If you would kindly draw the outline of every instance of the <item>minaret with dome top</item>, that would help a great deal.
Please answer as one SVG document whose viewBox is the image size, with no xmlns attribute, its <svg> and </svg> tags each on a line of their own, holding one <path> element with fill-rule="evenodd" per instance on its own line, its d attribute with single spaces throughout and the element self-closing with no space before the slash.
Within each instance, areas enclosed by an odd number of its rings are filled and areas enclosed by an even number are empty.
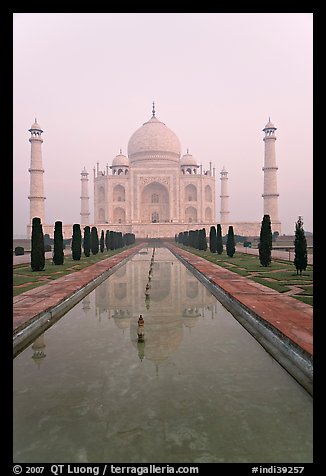
<svg viewBox="0 0 326 476">
<path fill-rule="evenodd" d="M 30 201 L 30 225 L 34 217 L 39 217 L 43 225 L 45 222 L 45 208 L 44 203 L 45 199 L 43 178 L 44 172 L 42 160 L 42 146 L 43 140 L 41 136 L 43 131 L 35 118 L 35 121 L 29 130 L 31 134 L 29 141 L 31 144 L 31 158 L 29 171 L 30 173 L 30 193 L 28 197 Z"/>
<path fill-rule="evenodd" d="M 268 122 L 265 126 L 263 130 L 265 133 L 263 140 L 265 144 L 264 163 L 263 169 L 264 175 L 264 191 L 262 195 L 264 202 L 264 215 L 268 214 L 270 217 L 272 230 L 281 233 L 281 224 L 278 215 L 278 200 L 279 194 L 277 188 L 277 172 L 278 168 L 276 164 L 275 145 L 276 138 L 275 134 L 276 128 L 269 118 Z"/>
<path fill-rule="evenodd" d="M 221 184 L 221 192 L 220 197 L 221 201 L 220 216 L 220 223 L 223 224 L 229 223 L 229 204 L 228 183 L 228 173 L 225 168 L 223 165 L 223 169 L 220 173 L 221 177 L 220 176 Z"/>
<path fill-rule="evenodd" d="M 89 225 L 89 214 L 90 216 L 89 207 L 88 182 L 88 171 L 87 173 L 85 166 L 81 173 L 81 214 L 80 212 L 81 220 L 81 225 Z"/>
</svg>

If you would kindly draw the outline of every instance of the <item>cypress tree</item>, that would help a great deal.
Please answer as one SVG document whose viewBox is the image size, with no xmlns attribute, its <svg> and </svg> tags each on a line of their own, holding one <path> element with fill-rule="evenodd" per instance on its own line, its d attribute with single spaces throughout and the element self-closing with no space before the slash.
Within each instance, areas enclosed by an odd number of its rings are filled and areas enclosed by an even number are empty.
<svg viewBox="0 0 326 476">
<path fill-rule="evenodd" d="M 216 230 L 215 226 L 211 226 L 210 229 L 210 235 L 209 240 L 210 252 L 212 253 L 216 253 L 217 249 L 217 241 Z"/>
<path fill-rule="evenodd" d="M 56 265 L 61 265 L 64 263 L 63 240 L 62 227 L 62 223 L 61 221 L 57 221 L 55 222 L 54 235 L 54 246 L 53 259 L 53 263 Z"/>
<path fill-rule="evenodd" d="M 295 242 L 294 240 L 295 252 L 294 265 L 296 268 L 298 274 L 302 275 L 302 271 L 306 269 L 308 263 L 307 252 L 307 243 L 303 226 L 302 216 L 299 216 L 298 220 L 295 227 Z"/>
<path fill-rule="evenodd" d="M 32 271 L 43 271 L 45 264 L 44 243 L 44 239 L 42 226 L 40 218 L 34 217 L 32 221 L 32 225 L 31 248 L 31 265 Z"/>
<path fill-rule="evenodd" d="M 228 231 L 226 247 L 227 255 L 232 258 L 235 252 L 235 243 L 233 226 L 229 226 Z"/>
<path fill-rule="evenodd" d="M 84 234 L 83 247 L 85 256 L 88 257 L 90 256 L 91 246 L 90 228 L 89 226 L 85 226 L 84 229 Z"/>
<path fill-rule="evenodd" d="M 73 260 L 80 260 L 81 258 L 81 254 L 82 248 L 81 250 L 82 238 L 80 224 L 74 224 L 73 226 L 72 243 L 71 247 L 72 251 L 72 256 Z"/>
<path fill-rule="evenodd" d="M 103 253 L 104 251 L 104 232 L 102 229 L 100 239 L 100 252 Z"/>
<path fill-rule="evenodd" d="M 260 262 L 263 267 L 268 267 L 271 263 L 272 239 L 271 223 L 269 214 L 265 214 L 261 223 L 261 227 L 259 245 L 259 256 Z"/>
<path fill-rule="evenodd" d="M 207 249 L 207 243 L 206 232 L 205 228 L 203 228 L 199 230 L 199 238 L 198 249 L 206 251 Z"/>
<path fill-rule="evenodd" d="M 99 241 L 97 227 L 93 226 L 91 229 L 91 251 L 93 255 L 96 255 L 98 253 L 99 249 Z"/>
<path fill-rule="evenodd" d="M 193 230 L 188 230 L 187 235 L 188 233 L 187 240 L 187 246 L 192 247 L 194 247 L 195 233 L 195 231 Z"/>
<path fill-rule="evenodd" d="M 221 225 L 219 224 L 217 224 L 216 231 L 216 251 L 218 254 L 222 254 L 223 250 L 223 246 L 222 233 Z"/>
<path fill-rule="evenodd" d="M 123 238 L 123 236 L 122 232 L 118 232 L 118 248 L 123 248 L 125 245 Z"/>
<path fill-rule="evenodd" d="M 115 240 L 114 238 L 115 232 L 111 230 L 109 234 L 109 238 L 110 250 L 114 250 L 115 248 Z"/>
<path fill-rule="evenodd" d="M 110 247 L 109 239 L 110 235 L 108 234 L 110 234 L 109 230 L 106 230 L 105 239 L 105 246 L 107 251 L 109 251 Z"/>
<path fill-rule="evenodd" d="M 193 245 L 195 249 L 199 249 L 199 231 L 197 228 L 194 232 L 194 245 Z"/>
</svg>

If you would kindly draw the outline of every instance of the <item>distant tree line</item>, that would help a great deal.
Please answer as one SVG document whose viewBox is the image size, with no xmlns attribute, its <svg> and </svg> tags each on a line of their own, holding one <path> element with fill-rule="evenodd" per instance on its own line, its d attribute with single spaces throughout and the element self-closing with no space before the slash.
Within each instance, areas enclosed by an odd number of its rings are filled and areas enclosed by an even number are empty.
<svg viewBox="0 0 326 476">
<path fill-rule="evenodd" d="M 36 217 L 32 219 L 31 254 L 31 267 L 33 271 L 42 271 L 45 266 L 45 252 L 53 249 L 52 263 L 56 265 L 62 265 L 64 262 L 64 250 L 67 244 L 71 243 L 72 256 L 73 260 L 80 260 L 82 255 L 82 249 L 86 258 L 92 254 L 95 255 L 99 252 L 109 251 L 121 248 L 135 243 L 135 234 L 118 232 L 109 230 L 104 234 L 104 230 L 102 230 L 99 238 L 97 227 L 84 226 L 84 237 L 81 232 L 80 224 L 74 224 L 73 229 L 72 238 L 64 240 L 62 230 L 62 221 L 56 221 L 54 228 L 54 239 L 50 238 L 49 234 L 43 235 L 43 230 L 40 218 Z M 17 251 L 24 255 L 24 249 Z"/>
<path fill-rule="evenodd" d="M 222 234 L 221 225 L 217 223 L 217 226 L 211 226 L 209 236 L 209 246 L 207 243 L 207 239 L 206 232 L 205 228 L 194 230 L 185 231 L 175 235 L 175 241 L 186 246 L 189 246 L 199 250 L 207 251 L 208 246 L 211 253 L 215 253 L 222 254 L 223 250 L 223 240 L 226 246 L 226 250 L 229 257 L 233 256 L 235 252 L 235 237 L 233 229 L 233 226 L 229 226 L 228 230 L 228 234 L 223 239 Z M 244 242 L 246 238 L 242 237 Z"/>
<path fill-rule="evenodd" d="M 222 254 L 224 245 L 225 245 L 227 255 L 232 258 L 235 253 L 235 246 L 237 242 L 245 244 L 249 243 L 246 237 L 234 234 L 233 226 L 229 226 L 227 235 L 222 238 L 221 225 L 217 223 L 217 226 L 210 226 L 208 245 L 205 228 L 201 229 L 185 231 L 175 235 L 175 242 L 200 250 L 208 250 L 212 253 Z M 261 266 L 266 267 L 270 266 L 271 262 L 272 245 L 277 239 L 279 235 L 278 231 L 271 232 L 271 220 L 269 215 L 265 214 L 262 219 L 258 246 L 259 254 L 259 258 Z M 299 218 L 295 225 L 295 239 L 294 243 L 295 249 L 294 265 L 298 274 L 302 275 L 302 271 L 306 270 L 307 264 L 307 243 L 303 227 L 302 217 Z"/>
</svg>

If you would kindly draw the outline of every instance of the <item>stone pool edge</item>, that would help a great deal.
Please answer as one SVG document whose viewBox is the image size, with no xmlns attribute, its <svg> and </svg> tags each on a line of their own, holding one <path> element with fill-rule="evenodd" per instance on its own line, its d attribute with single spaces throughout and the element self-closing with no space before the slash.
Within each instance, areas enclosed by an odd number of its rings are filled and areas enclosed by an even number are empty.
<svg viewBox="0 0 326 476">
<path fill-rule="evenodd" d="M 259 314 L 255 312 L 234 296 L 217 284 L 212 282 L 206 275 L 179 253 L 177 247 L 166 242 L 165 245 L 174 255 L 178 259 L 197 277 L 222 304 L 248 331 L 282 367 L 286 369 L 307 391 L 311 395 L 313 395 L 313 356 L 282 332 L 265 319 Z"/>
</svg>

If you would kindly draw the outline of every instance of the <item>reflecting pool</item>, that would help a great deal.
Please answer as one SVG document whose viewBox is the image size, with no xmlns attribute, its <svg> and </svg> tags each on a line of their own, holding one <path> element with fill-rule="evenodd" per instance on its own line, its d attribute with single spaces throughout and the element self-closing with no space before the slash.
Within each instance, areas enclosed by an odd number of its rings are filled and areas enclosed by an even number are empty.
<svg viewBox="0 0 326 476">
<path fill-rule="evenodd" d="M 14 462 L 51 463 L 107 462 L 116 463 L 178 463 L 209 462 L 296 463 L 312 461 L 312 398 L 257 342 L 203 285 L 165 248 L 145 248 L 122 266 L 14 359 Z M 137 323 L 140 313 L 144 319 L 144 340 L 140 342 L 137 336 Z"/>
</svg>

